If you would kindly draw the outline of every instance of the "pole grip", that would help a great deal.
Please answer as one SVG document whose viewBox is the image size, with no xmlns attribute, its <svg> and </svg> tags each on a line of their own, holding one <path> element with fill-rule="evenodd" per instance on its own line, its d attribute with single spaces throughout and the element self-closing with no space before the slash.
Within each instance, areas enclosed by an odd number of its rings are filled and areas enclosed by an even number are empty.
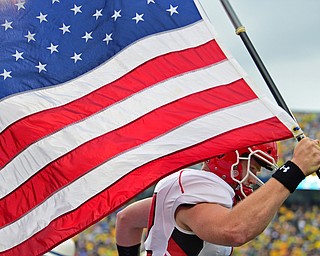
<svg viewBox="0 0 320 256">
<path fill-rule="evenodd" d="M 304 133 L 301 129 L 300 127 L 295 127 L 294 126 L 293 131 L 295 138 L 298 142 L 302 140 L 302 139 L 306 137 Z M 316 173 L 319 179 L 320 179 L 320 169 L 316 171 Z"/>
</svg>

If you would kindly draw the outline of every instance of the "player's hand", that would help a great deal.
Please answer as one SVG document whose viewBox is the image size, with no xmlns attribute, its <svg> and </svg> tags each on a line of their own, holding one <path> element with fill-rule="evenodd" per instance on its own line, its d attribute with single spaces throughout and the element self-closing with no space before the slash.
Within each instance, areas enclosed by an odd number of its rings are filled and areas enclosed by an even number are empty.
<svg viewBox="0 0 320 256">
<path fill-rule="evenodd" d="M 299 142 L 295 148 L 293 153 L 293 157 L 291 161 L 295 163 L 301 169 L 303 173 L 307 176 L 319 170 L 320 166 L 320 140 L 313 140 L 309 138 L 306 137 Z"/>
</svg>

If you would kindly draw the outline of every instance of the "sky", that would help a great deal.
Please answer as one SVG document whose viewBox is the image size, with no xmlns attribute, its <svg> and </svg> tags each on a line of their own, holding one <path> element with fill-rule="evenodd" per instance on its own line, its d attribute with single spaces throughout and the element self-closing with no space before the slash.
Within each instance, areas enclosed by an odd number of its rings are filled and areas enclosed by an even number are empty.
<svg viewBox="0 0 320 256">
<path fill-rule="evenodd" d="M 242 25 L 246 27 L 246 32 L 263 62 L 284 100 L 291 111 L 308 112 L 320 112 L 320 4 L 320 0 L 229 0 Z M 231 54 L 239 63 L 256 85 L 271 98 L 271 94 L 267 86 L 254 63 L 240 37 L 235 34 L 235 30 L 228 16 L 219 0 L 199 0 L 213 25 L 220 41 L 223 45 L 223 49 L 227 49 Z"/>
</svg>

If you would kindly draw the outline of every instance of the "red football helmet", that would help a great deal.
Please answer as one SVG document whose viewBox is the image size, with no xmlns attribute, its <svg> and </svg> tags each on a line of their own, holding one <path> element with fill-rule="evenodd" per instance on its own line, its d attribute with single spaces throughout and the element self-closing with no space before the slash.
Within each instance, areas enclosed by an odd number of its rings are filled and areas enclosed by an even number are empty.
<svg viewBox="0 0 320 256">
<path fill-rule="evenodd" d="M 227 153 L 210 159 L 205 162 L 210 171 L 216 174 L 234 188 L 236 194 L 242 199 L 244 198 L 253 192 L 253 189 L 249 186 L 244 184 L 248 177 L 250 176 L 254 178 L 256 182 L 256 185 L 260 186 L 264 183 L 251 171 L 251 161 L 252 157 L 258 164 L 267 169 L 272 170 L 278 168 L 276 164 L 278 159 L 277 144 L 273 142 L 263 144 L 249 147 Z M 247 166 L 246 170 L 243 170 L 242 165 L 238 163 L 241 161 L 247 161 Z"/>
</svg>

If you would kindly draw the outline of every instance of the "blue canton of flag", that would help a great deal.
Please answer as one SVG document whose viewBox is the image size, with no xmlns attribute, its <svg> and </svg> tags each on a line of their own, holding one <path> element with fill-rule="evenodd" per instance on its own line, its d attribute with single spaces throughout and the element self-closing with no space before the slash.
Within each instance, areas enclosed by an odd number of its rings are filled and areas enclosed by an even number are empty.
<svg viewBox="0 0 320 256">
<path fill-rule="evenodd" d="M 96 0 L 92 2 L 81 0 L 73 2 L 62 0 L 45 0 L 13 1 L 5 0 L 0 2 L 0 39 L 0 98 L 23 91 L 60 84 L 79 76 L 101 64 L 129 45 L 142 38 L 152 34 L 179 27 L 184 26 L 200 19 L 200 15 L 194 7 L 193 1 L 173 0 L 169 1 L 142 0 L 128 1 L 108 1 Z"/>
</svg>

